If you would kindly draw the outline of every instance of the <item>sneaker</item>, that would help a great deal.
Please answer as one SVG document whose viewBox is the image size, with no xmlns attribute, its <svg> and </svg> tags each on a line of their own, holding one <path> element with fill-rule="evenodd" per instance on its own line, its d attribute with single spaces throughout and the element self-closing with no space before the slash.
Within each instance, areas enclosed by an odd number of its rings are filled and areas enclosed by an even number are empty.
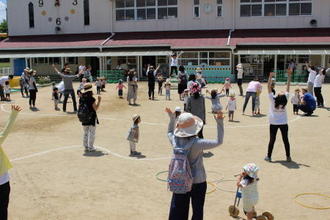
<svg viewBox="0 0 330 220">
<path fill-rule="evenodd" d="M 287 158 L 287 162 L 292 162 L 292 160 L 290 156 L 288 157 Z"/>
<path fill-rule="evenodd" d="M 141 155 L 141 152 L 139 152 L 135 151 L 134 154 L 135 155 Z"/>
<path fill-rule="evenodd" d="M 271 162 L 271 157 L 266 156 L 264 159 L 266 161 Z"/>
</svg>

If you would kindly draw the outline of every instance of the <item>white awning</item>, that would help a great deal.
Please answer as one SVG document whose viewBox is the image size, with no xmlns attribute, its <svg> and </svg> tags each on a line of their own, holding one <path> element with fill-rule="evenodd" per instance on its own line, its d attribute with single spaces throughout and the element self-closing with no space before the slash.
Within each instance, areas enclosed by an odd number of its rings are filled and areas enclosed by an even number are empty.
<svg viewBox="0 0 330 220">
<path fill-rule="evenodd" d="M 234 54 L 239 55 L 330 55 L 330 50 L 329 50 L 323 49 L 325 50 L 307 49 L 303 50 L 287 49 L 268 50 L 267 49 L 263 50 L 254 50 L 250 49 L 252 50 L 239 50 Z"/>
<path fill-rule="evenodd" d="M 28 58 L 49 57 L 101 57 L 105 56 L 103 57 L 109 56 L 107 57 L 127 56 L 167 56 L 172 53 L 170 52 L 172 51 L 129 51 L 107 52 L 83 52 L 61 53 L 56 53 L 52 52 L 48 53 L 21 53 L 21 50 L 20 53 L 1 53 L 0 55 L 0 59 L 3 58 Z"/>
</svg>

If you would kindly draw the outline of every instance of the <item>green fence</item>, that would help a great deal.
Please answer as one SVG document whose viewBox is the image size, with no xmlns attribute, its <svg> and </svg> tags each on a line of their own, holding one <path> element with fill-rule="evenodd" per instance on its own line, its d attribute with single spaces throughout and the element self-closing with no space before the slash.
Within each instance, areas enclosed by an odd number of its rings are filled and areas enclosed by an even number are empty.
<svg viewBox="0 0 330 220">
<path fill-rule="evenodd" d="M 306 82 L 308 77 L 308 73 L 305 71 L 294 71 L 294 73 L 292 75 L 292 82 L 299 83 Z M 276 73 L 276 82 L 286 82 L 287 80 L 287 70 L 277 70 Z"/>
<path fill-rule="evenodd" d="M 232 74 L 231 73 L 231 67 L 229 66 L 209 66 L 207 65 L 199 68 L 203 69 L 202 70 L 203 77 L 207 80 L 208 83 L 224 83 L 224 82 L 226 78 L 230 78 L 232 81 L 233 83 L 234 79 L 234 75 Z M 196 73 L 196 69 L 200 67 L 198 66 L 191 66 L 187 65 L 189 66 L 185 66 L 186 71 L 189 75 L 190 74 Z"/>
<path fill-rule="evenodd" d="M 123 70 L 102 70 L 97 72 L 99 77 L 105 77 L 108 83 L 117 83 L 120 79 L 125 80 L 124 78 L 125 76 L 125 71 Z"/>
</svg>

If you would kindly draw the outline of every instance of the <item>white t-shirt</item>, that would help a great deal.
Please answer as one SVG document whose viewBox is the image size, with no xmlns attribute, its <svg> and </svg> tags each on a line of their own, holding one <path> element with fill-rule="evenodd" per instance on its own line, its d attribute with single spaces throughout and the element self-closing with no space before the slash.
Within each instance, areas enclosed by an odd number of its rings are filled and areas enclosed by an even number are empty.
<svg viewBox="0 0 330 220">
<path fill-rule="evenodd" d="M 314 87 L 320 88 L 320 86 L 321 88 L 324 81 L 325 75 L 319 73 L 315 78 L 314 85 Z"/>
<path fill-rule="evenodd" d="M 0 77 L 0 85 L 4 86 L 6 81 L 9 81 L 9 77 L 7 76 L 2 76 L 4 77 Z"/>
<path fill-rule="evenodd" d="M 300 95 L 298 94 L 294 94 L 291 99 L 291 103 L 294 105 L 298 105 L 300 101 Z"/>
<path fill-rule="evenodd" d="M 9 182 L 10 178 L 9 177 L 9 173 L 7 172 L 1 176 L 0 177 L 0 185 L 2 185 L 8 182 Z"/>
<path fill-rule="evenodd" d="M 316 76 L 317 72 L 316 74 L 316 71 L 315 71 L 310 68 L 308 68 L 309 74 L 308 78 L 308 82 L 314 83 Z"/>
<path fill-rule="evenodd" d="M 243 68 L 237 67 L 237 72 L 238 70 L 237 75 L 237 79 L 242 79 L 243 77 Z"/>
<path fill-rule="evenodd" d="M 253 183 L 249 184 L 248 185 L 247 180 L 243 179 L 242 179 L 240 183 L 242 186 L 241 190 L 242 192 L 242 196 L 244 200 L 248 200 L 252 203 L 257 203 L 259 197 L 258 192 L 257 186 L 257 182 L 256 179 Z"/>
<path fill-rule="evenodd" d="M 178 66 L 178 58 L 175 58 L 171 57 L 171 66 Z"/>
<path fill-rule="evenodd" d="M 269 111 L 269 123 L 272 125 L 284 125 L 288 123 L 287 113 L 286 108 L 282 108 L 276 109 L 275 106 L 275 102 L 274 98 L 273 93 L 269 93 L 270 106 Z M 289 93 L 286 92 L 285 95 L 287 99 L 288 101 L 289 99 Z"/>
<path fill-rule="evenodd" d="M 235 111 L 236 109 L 236 99 L 234 100 L 229 99 L 228 102 L 228 111 Z"/>
</svg>

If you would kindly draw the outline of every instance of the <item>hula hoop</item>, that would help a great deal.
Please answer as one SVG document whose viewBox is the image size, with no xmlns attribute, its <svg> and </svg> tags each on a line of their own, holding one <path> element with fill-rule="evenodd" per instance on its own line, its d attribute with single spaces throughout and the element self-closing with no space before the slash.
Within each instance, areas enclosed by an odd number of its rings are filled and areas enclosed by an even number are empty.
<svg viewBox="0 0 330 220">
<path fill-rule="evenodd" d="M 217 191 L 217 187 L 214 183 L 210 182 L 208 182 L 206 183 L 210 185 L 214 188 L 213 189 L 207 192 L 206 193 L 206 194 L 210 194 L 216 192 Z"/>
<path fill-rule="evenodd" d="M 213 173 L 218 175 L 222 175 L 221 178 L 210 181 L 207 182 L 210 182 L 215 183 L 215 184 L 221 181 L 225 178 L 224 174 L 219 172 L 213 171 L 207 171 L 207 173 Z"/>
<path fill-rule="evenodd" d="M 164 173 L 168 173 L 168 171 L 163 171 L 159 172 L 155 175 L 157 180 L 164 182 L 168 182 L 168 180 L 167 179 L 163 179 L 159 177 L 159 175 Z"/>
<path fill-rule="evenodd" d="M 319 196 L 325 198 L 330 199 L 330 196 L 324 194 L 318 193 L 300 193 L 302 194 L 298 194 L 294 197 L 294 201 L 299 205 L 306 208 L 318 210 L 325 210 L 330 209 L 330 205 L 329 207 L 316 207 L 307 205 L 298 201 L 297 200 L 298 197 L 305 195 L 310 195 Z"/>
<path fill-rule="evenodd" d="M 216 183 L 216 188 L 221 191 L 225 192 L 236 193 L 236 189 L 235 191 L 233 190 L 229 190 L 220 188 L 218 185 L 219 183 L 224 182 L 233 182 L 237 180 L 221 180 Z"/>
</svg>

